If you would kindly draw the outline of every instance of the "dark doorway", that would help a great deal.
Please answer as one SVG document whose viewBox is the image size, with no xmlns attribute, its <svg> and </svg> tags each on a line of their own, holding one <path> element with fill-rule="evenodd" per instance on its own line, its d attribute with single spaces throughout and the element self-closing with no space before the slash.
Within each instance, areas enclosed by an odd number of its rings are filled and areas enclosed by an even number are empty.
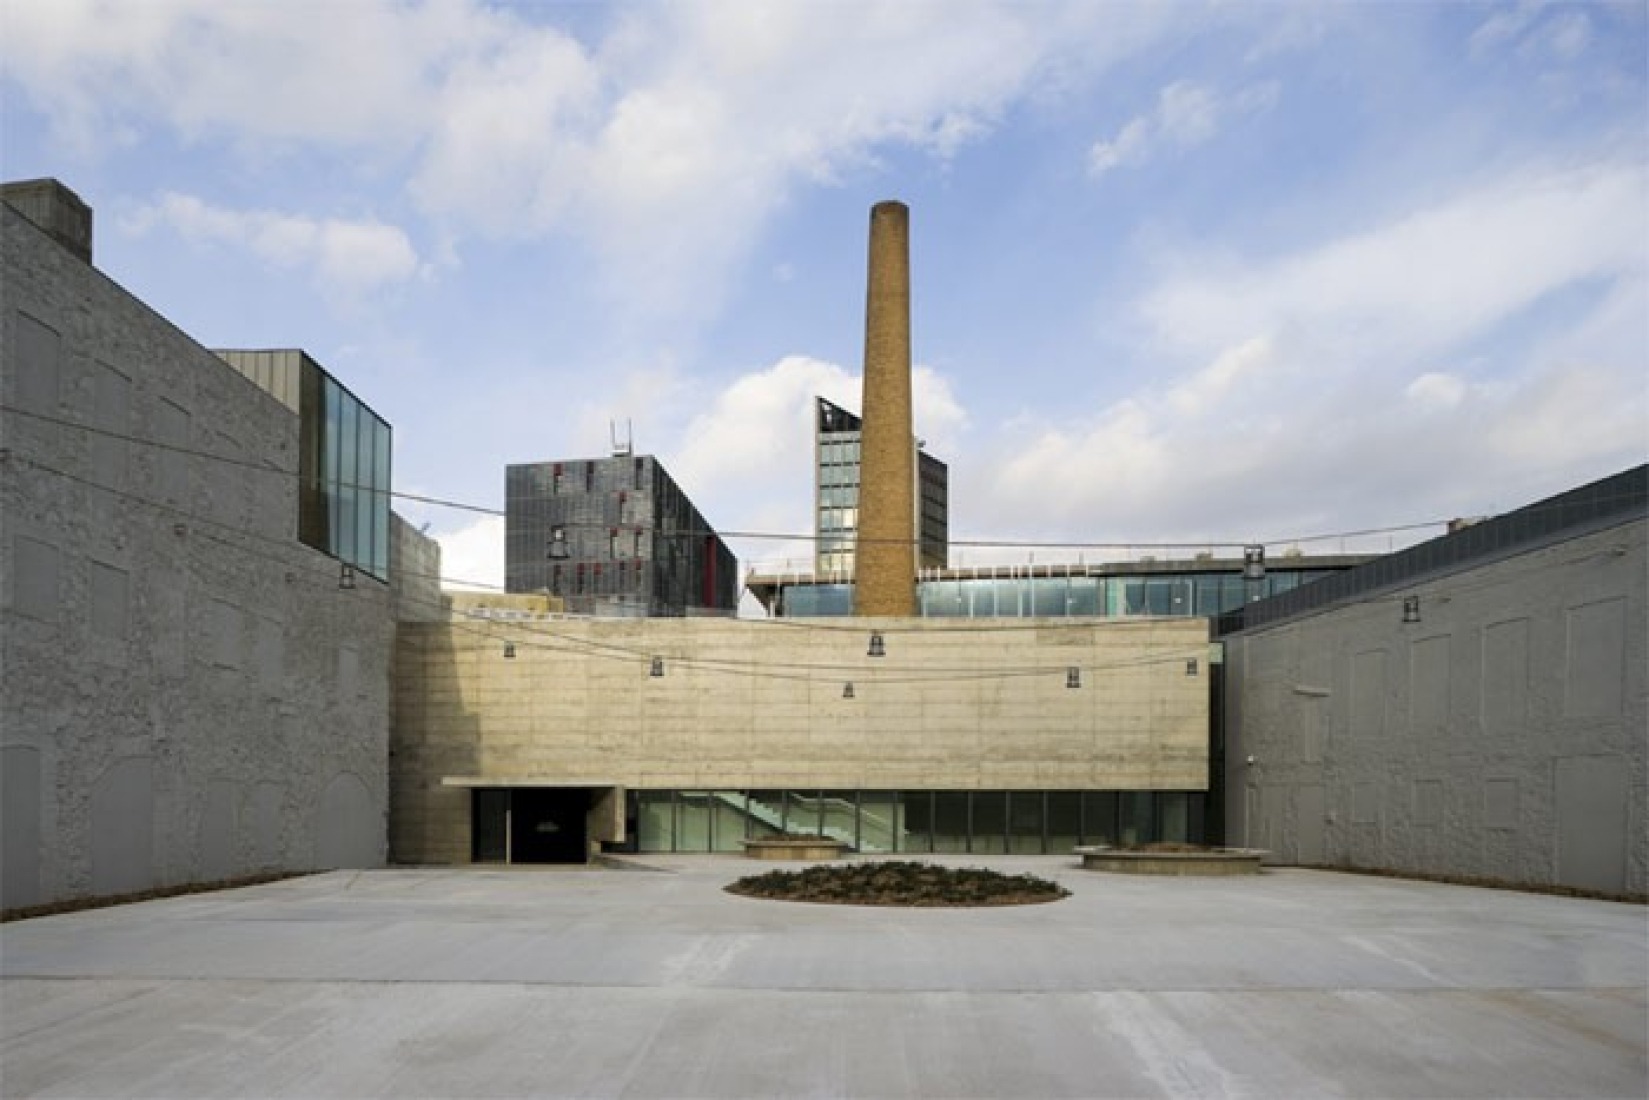
<svg viewBox="0 0 1649 1100">
<path fill-rule="evenodd" d="M 511 791 L 505 789 L 477 789 L 472 792 L 472 861 L 479 863 L 503 863 L 509 861 L 508 824 Z"/>
<path fill-rule="evenodd" d="M 591 807 L 590 792 L 587 788 L 492 788 L 474 790 L 472 798 L 472 858 L 475 862 L 540 863 L 583 863 L 587 861 L 587 816 Z"/>
<path fill-rule="evenodd" d="M 511 791 L 512 799 L 510 829 L 512 863 L 584 863 L 587 858 L 587 816 L 590 806 L 589 791 L 583 788 L 517 788 Z"/>
</svg>

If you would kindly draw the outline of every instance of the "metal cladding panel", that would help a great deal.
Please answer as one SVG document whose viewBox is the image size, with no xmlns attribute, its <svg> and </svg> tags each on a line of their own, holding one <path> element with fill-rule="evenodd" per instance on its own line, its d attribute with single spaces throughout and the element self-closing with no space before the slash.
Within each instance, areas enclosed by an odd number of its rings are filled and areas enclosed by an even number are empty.
<svg viewBox="0 0 1649 1100">
<path fill-rule="evenodd" d="M 248 350 L 238 349 L 221 349 L 214 353 L 223 361 L 295 412 L 301 412 L 301 391 L 306 357 L 297 349 Z M 321 369 L 314 364 L 316 372 Z"/>
<path fill-rule="evenodd" d="M 651 456 L 615 456 L 610 458 L 512 465 L 506 469 L 506 591 L 519 593 L 545 591 L 562 598 L 568 610 L 577 614 L 677 616 L 702 603 L 712 588 L 715 608 L 731 611 L 737 603 L 736 565 L 726 565 L 728 582 L 706 586 L 704 539 L 718 548 L 715 569 L 732 560 L 730 552 L 661 466 Z M 549 549 L 559 527 L 567 556 L 552 560 Z"/>
</svg>

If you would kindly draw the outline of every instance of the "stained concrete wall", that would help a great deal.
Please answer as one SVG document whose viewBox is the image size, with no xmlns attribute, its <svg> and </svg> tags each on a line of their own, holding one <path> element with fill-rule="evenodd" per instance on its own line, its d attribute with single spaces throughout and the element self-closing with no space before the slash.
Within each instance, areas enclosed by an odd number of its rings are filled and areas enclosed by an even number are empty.
<svg viewBox="0 0 1649 1100">
<path fill-rule="evenodd" d="M 469 859 L 470 792 L 447 780 L 499 786 L 553 784 L 653 789 L 1023 789 L 1206 790 L 1208 775 L 1207 622 L 1199 619 L 1017 621 L 1011 629 L 985 630 L 965 621 L 856 619 L 823 621 L 658 620 L 505 622 L 462 621 L 404 626 L 397 654 L 397 725 L 392 738 L 391 855 L 398 862 L 462 863 Z M 867 657 L 870 631 L 884 632 L 886 657 Z M 1081 688 L 1067 688 L 1067 668 L 1080 668 Z M 663 659 L 663 677 L 649 675 L 653 655 Z"/>
<path fill-rule="evenodd" d="M 5 849 L 0 904 L 11 907 L 277 870 L 382 863 L 386 842 L 386 767 L 393 617 L 390 589 L 361 575 L 353 592 L 339 590 L 337 562 L 297 542 L 297 419 L 291 412 L 129 294 L 9 209 L 0 207 L 0 333 L 4 444 L 0 457 L 0 744 Z"/>
<path fill-rule="evenodd" d="M 1646 688 L 1646 524 L 1639 520 L 1226 639 L 1228 840 L 1269 849 L 1283 862 L 1358 866 L 1632 892 L 1649 888 L 1649 797 Z M 1403 623 L 1403 597 L 1418 594 L 1421 622 Z"/>
</svg>

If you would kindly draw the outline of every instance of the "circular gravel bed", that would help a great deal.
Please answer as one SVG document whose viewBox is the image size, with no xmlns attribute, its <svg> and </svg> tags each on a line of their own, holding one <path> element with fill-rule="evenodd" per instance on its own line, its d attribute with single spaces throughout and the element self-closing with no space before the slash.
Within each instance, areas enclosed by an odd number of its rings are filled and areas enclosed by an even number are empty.
<svg viewBox="0 0 1649 1100">
<path fill-rule="evenodd" d="M 966 907 L 1035 904 L 1059 900 L 1070 892 L 1055 883 L 1029 875 L 1008 875 L 980 868 L 952 868 L 907 861 L 889 861 L 811 867 L 798 871 L 778 871 L 742 878 L 726 887 L 729 893 L 764 899 L 851 905 L 931 907 Z"/>
</svg>

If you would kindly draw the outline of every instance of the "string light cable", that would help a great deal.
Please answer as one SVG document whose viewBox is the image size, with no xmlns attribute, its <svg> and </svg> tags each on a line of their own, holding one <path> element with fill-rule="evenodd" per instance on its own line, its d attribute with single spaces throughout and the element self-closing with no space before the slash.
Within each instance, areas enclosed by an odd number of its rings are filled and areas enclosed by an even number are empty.
<svg viewBox="0 0 1649 1100">
<path fill-rule="evenodd" d="M 1096 616 L 1072 619 L 1052 618 L 1025 622 L 997 619 L 951 619 L 947 617 L 924 618 L 908 626 L 892 625 L 878 627 L 885 635 L 914 634 L 934 629 L 918 623 L 946 622 L 946 632 L 1008 633 L 1029 630 L 1068 629 L 1092 629 L 1098 619 L 1109 628 L 1127 626 L 1148 628 L 1165 617 Z M 14 448 L 0 448 L 0 463 L 10 460 L 155 509 L 198 524 L 209 524 L 234 533 L 240 537 L 254 539 L 279 547 L 289 554 L 302 543 L 269 537 L 118 488 L 94 481 L 21 455 Z M 170 450 L 210 460 L 286 477 L 298 476 L 263 463 L 229 457 L 125 435 L 0 404 L 0 410 L 17 413 L 62 426 L 102 434 L 128 442 Z M 797 629 L 824 632 L 864 632 L 863 624 L 803 619 L 762 618 L 739 621 L 786 629 Z M 396 567 L 400 575 L 442 584 L 462 585 L 497 593 L 504 591 L 496 584 Z M 1431 527 L 1435 522 L 1388 528 L 1372 528 L 1364 531 L 1308 536 L 1304 539 L 1275 540 L 1279 543 L 1339 538 Z M 496 515 L 503 514 L 494 509 L 412 494 L 394 493 L 390 495 L 437 505 Z M 1334 605 L 1338 607 L 1400 600 L 1391 589 L 1380 593 Z M 1179 544 L 1130 542 L 1110 544 L 1146 548 L 1222 545 L 1206 543 Z M 794 666 L 835 672 L 854 671 L 858 674 L 861 666 L 822 666 Z M 620 650 L 625 660 L 650 659 L 653 654 L 611 646 Z M 981 541 L 973 545 L 1075 546 L 1080 544 L 985 543 Z M 1564 507 L 1560 502 L 1544 506 L 1532 506 L 1518 511 L 1528 513 Z M 581 639 L 565 638 L 571 644 L 598 647 L 602 645 Z M 1503 582 L 1494 581 L 1450 591 L 1462 593 L 1474 587 L 1491 587 Z M 296 564 L 288 558 L 274 559 L 289 567 Z M 762 535 L 774 538 L 797 538 L 791 535 Z M 443 604 L 442 614 L 457 614 Z M 1228 545 L 1253 545 L 1248 541 Z M 416 599 L 403 593 L 402 599 Z M 599 528 L 610 525 L 593 524 Z"/>
<path fill-rule="evenodd" d="M 1408 533 L 1444 526 L 1450 521 L 1441 519 L 1346 531 L 1264 539 L 1165 541 L 1114 539 L 1101 542 L 1073 540 L 1036 540 L 1000 538 L 947 539 L 947 546 L 968 549 L 1103 551 L 1240 549 L 1250 545 L 1283 546 Z M 0 411 L 128 443 L 299 481 L 302 474 L 258 461 L 147 438 L 1 403 Z M 689 530 L 665 532 L 632 524 L 576 522 L 562 525 L 573 530 L 651 530 L 669 537 L 698 539 L 711 534 L 726 540 L 817 542 L 823 537 L 813 533 L 742 530 Z M 338 488 L 385 495 L 392 499 L 501 518 L 508 516 L 505 509 L 354 482 L 329 481 Z M 864 542 L 918 545 L 919 539 L 859 539 Z"/>
</svg>

